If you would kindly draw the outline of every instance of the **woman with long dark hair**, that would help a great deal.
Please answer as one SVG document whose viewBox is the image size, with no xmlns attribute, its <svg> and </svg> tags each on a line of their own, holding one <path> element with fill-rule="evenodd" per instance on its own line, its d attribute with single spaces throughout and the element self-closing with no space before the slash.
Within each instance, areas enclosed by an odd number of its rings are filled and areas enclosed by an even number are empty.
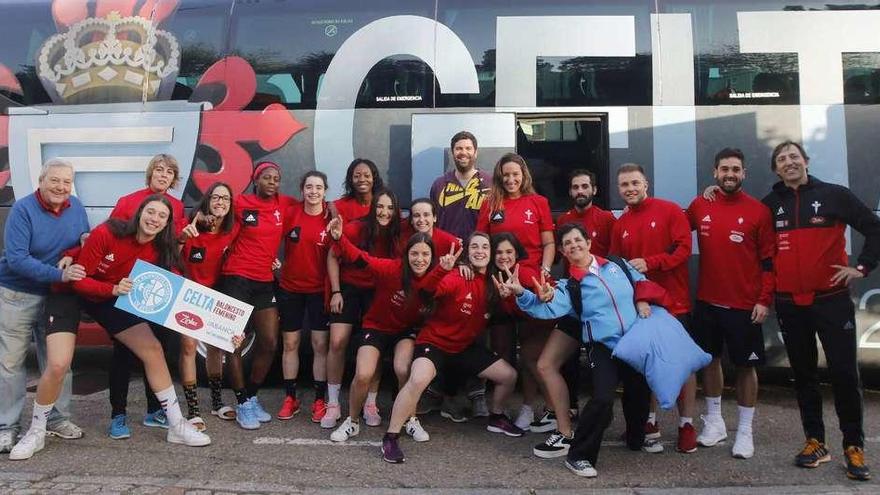
<svg viewBox="0 0 880 495">
<path fill-rule="evenodd" d="M 375 278 L 376 290 L 370 307 L 363 319 L 363 328 L 357 353 L 356 370 L 350 389 L 349 404 L 349 415 L 331 435 L 331 440 L 342 442 L 360 433 L 359 416 L 374 377 L 380 371 L 379 366 L 383 354 L 393 351 L 393 365 L 399 387 L 403 387 L 408 377 L 412 360 L 416 327 L 421 319 L 423 309 L 430 305 L 430 295 L 440 281 L 453 267 L 462 250 L 454 251 L 454 246 L 434 264 L 434 250 L 432 241 L 426 233 L 418 232 L 410 237 L 405 247 L 405 260 L 399 258 L 391 259 L 375 258 L 353 245 L 342 233 L 341 221 L 337 217 L 328 227 L 332 237 L 337 241 L 334 248 L 346 262 L 365 264 Z M 403 428 L 417 441 L 428 441 L 430 436 L 424 430 L 415 414 L 411 414 Z"/>
<path fill-rule="evenodd" d="M 503 408 L 516 383 L 517 372 L 503 359 L 475 341 L 484 328 L 489 317 L 487 302 L 487 268 L 491 260 L 490 239 L 486 233 L 474 232 L 466 242 L 467 262 L 474 275 L 470 281 L 456 269 L 445 276 L 434 293 L 434 311 L 426 320 L 415 341 L 415 353 L 408 380 L 396 397 L 388 429 L 383 439 L 382 452 L 384 461 L 392 463 L 404 463 L 404 455 L 398 443 L 399 433 L 414 410 L 421 395 L 437 374 L 454 370 L 466 376 L 475 375 L 495 383 L 487 431 L 522 437 L 523 433 L 503 412 Z"/>
<path fill-rule="evenodd" d="M 520 243 L 525 251 L 525 256 L 517 262 L 522 265 L 549 275 L 555 254 L 554 227 L 548 201 L 545 197 L 536 193 L 528 166 L 522 156 L 509 152 L 499 159 L 494 169 L 491 193 L 481 208 L 476 228 L 493 235 L 504 232 L 511 233 Z M 495 340 L 506 338 L 510 341 L 498 347 L 515 349 L 515 341 L 518 337 L 524 355 L 528 356 L 522 382 L 525 396 L 532 401 L 537 396 L 539 385 L 532 369 L 553 327 L 549 324 L 532 321 L 518 325 L 516 333 L 510 332 L 506 335 L 501 332 L 494 332 Z M 533 402 L 527 402 L 521 409 L 516 420 L 517 427 L 528 430 L 534 421 Z"/>
<path fill-rule="evenodd" d="M 283 229 L 283 216 L 288 207 L 296 201 L 292 198 L 279 194 L 281 175 L 280 166 L 271 162 L 261 162 L 255 169 L 252 177 L 254 193 L 242 194 L 235 198 L 234 220 L 240 230 L 230 248 L 221 272 L 220 291 L 234 298 L 248 302 L 255 307 L 249 322 L 256 334 L 253 359 L 249 379 L 245 382 L 240 349 L 232 353 L 228 370 L 238 405 L 236 409 L 236 420 L 243 429 L 258 429 L 261 423 L 270 421 L 271 417 L 257 400 L 257 393 L 274 360 L 277 344 L 279 323 L 275 300 L 274 275 Z"/>
<path fill-rule="evenodd" d="M 215 288 L 219 281 L 222 264 L 228 248 L 238 233 L 238 226 L 234 223 L 232 190 L 226 183 L 216 182 L 207 189 L 191 215 L 190 222 L 183 230 L 181 236 L 185 241 L 181 250 L 184 273 L 187 278 L 207 287 Z M 179 366 L 181 380 L 187 405 L 187 420 L 200 431 L 204 431 L 206 424 L 201 415 L 197 393 L 196 355 L 198 342 L 193 338 L 181 335 Z M 211 414 L 225 420 L 235 419 L 234 409 L 222 403 L 222 391 L 223 351 L 207 344 L 206 349 L 206 367 L 212 402 Z"/>
<path fill-rule="evenodd" d="M 345 362 L 345 354 L 353 327 L 359 325 L 372 300 L 374 283 L 372 274 L 364 268 L 353 264 L 340 265 L 337 255 L 331 250 L 327 259 L 327 264 L 331 291 L 330 308 L 331 316 L 329 349 L 327 359 L 327 408 L 320 422 L 322 428 L 334 428 L 341 415 L 339 395 Z M 396 196 L 391 190 L 382 190 L 373 196 L 370 213 L 359 220 L 344 223 L 343 233 L 355 246 L 375 257 L 392 258 L 399 256 L 400 246 L 399 204 Z M 370 424 L 377 424 L 381 421 L 375 401 L 378 382 L 375 382 L 364 406 L 364 415 Z"/>
<path fill-rule="evenodd" d="M 326 363 L 328 343 L 328 326 L 324 295 L 327 278 L 327 258 L 331 243 L 326 227 L 329 220 L 325 198 L 327 187 L 327 176 L 319 171 L 309 171 L 301 179 L 300 188 L 304 202 L 289 207 L 285 215 L 284 236 L 284 259 L 277 294 L 283 339 L 282 370 L 285 389 L 285 397 L 277 415 L 280 420 L 289 420 L 299 412 L 300 404 L 296 394 L 296 382 L 300 366 L 299 355 L 300 340 L 304 323 L 308 320 L 313 353 L 313 382 L 315 386 L 315 400 L 312 406 L 312 415 L 324 413 L 324 384 L 326 384 Z"/>
<path fill-rule="evenodd" d="M 127 277 L 136 261 L 140 259 L 170 270 L 179 270 L 179 248 L 174 231 L 174 217 L 171 203 L 161 195 L 150 195 L 142 202 L 132 219 L 126 221 L 111 219 L 94 229 L 86 241 L 76 261 L 84 269 L 86 277 L 70 284 L 78 296 L 77 317 L 80 306 L 115 339 L 127 347 L 143 362 L 147 379 L 158 399 L 168 421 L 167 441 L 192 446 L 204 446 L 210 444 L 210 438 L 197 430 L 183 418 L 161 345 L 146 322 L 138 317 L 114 307 L 117 297 L 127 295 L 132 289 L 132 281 Z M 32 425 L 10 454 L 12 460 L 27 459 L 45 447 L 46 421 L 60 390 L 62 380 L 72 360 L 78 324 L 63 324 L 51 318 L 47 329 L 48 365 L 40 380 L 35 401 Z M 66 337 L 54 338 L 55 333 L 65 333 Z"/>
</svg>

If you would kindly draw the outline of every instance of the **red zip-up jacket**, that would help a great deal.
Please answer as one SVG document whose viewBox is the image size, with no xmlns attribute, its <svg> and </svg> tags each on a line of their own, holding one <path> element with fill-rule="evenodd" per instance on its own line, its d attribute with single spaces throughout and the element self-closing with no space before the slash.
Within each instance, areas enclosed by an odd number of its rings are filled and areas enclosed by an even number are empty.
<svg viewBox="0 0 880 495">
<path fill-rule="evenodd" d="M 105 223 L 95 228 L 86 241 L 78 257 L 76 262 L 84 267 L 87 277 L 75 282 L 71 282 L 74 291 L 85 299 L 95 302 L 102 302 L 113 298 L 113 287 L 122 279 L 129 275 L 137 259 L 143 260 L 155 264 L 158 258 L 158 254 L 152 241 L 145 244 L 138 243 L 135 236 L 119 238 L 113 235 Z"/>
<path fill-rule="evenodd" d="M 376 286 L 372 302 L 362 321 L 362 327 L 390 334 L 397 334 L 417 325 L 422 318 L 422 300 L 418 293 L 425 291 L 429 293 L 434 292 L 440 282 L 449 272 L 437 264 L 422 277 L 414 277 L 408 298 L 403 292 L 402 273 L 402 265 L 405 261 L 399 258 L 389 259 L 373 257 L 353 245 L 346 237 L 342 236 L 338 242 L 334 243 L 334 251 L 346 262 L 363 265 L 373 275 Z"/>
<path fill-rule="evenodd" d="M 612 229 L 616 220 L 613 214 L 594 205 L 592 205 L 579 213 L 575 207 L 559 216 L 556 221 L 556 225 L 560 226 L 570 223 L 578 223 L 583 225 L 587 230 L 591 239 L 591 244 L 590 253 L 604 257 L 608 255 L 611 238 Z"/>
<path fill-rule="evenodd" d="M 846 291 L 848 287 L 832 285 L 830 279 L 837 270 L 830 265 L 848 265 L 848 259 L 845 249 L 845 227 L 849 225 L 865 236 L 865 242 L 857 261 L 866 274 L 875 268 L 880 258 L 880 219 L 846 187 L 823 182 L 809 175 L 807 183 L 795 189 L 789 188 L 782 182 L 777 182 L 762 202 L 770 209 L 776 235 L 776 255 L 774 259 L 774 267 L 776 275 L 776 289 L 779 296 L 791 298 L 796 305 L 810 305 L 816 296 Z"/>
<path fill-rule="evenodd" d="M 235 200 L 235 222 L 239 227 L 239 232 L 232 245 L 222 269 L 222 274 L 237 276 L 260 282 L 271 282 L 273 278 L 272 264 L 277 257 L 283 233 L 283 217 L 286 209 L 299 201 L 291 197 L 279 195 L 264 199 L 255 194 L 241 194 Z"/>
<path fill-rule="evenodd" d="M 435 300 L 436 306 L 433 312 L 427 319 L 416 339 L 417 344 L 432 344 L 444 352 L 455 354 L 462 352 L 469 347 L 484 329 L 488 320 L 486 293 L 487 276 L 483 274 L 474 274 L 473 280 L 466 280 L 457 270 L 453 270 L 444 277 L 435 291 Z"/>
<path fill-rule="evenodd" d="M 769 209 L 758 200 L 741 191 L 731 194 L 719 193 L 713 202 L 697 196 L 686 211 L 692 228 L 697 231 L 697 237 L 700 254 L 697 299 L 715 305 L 745 310 L 752 310 L 757 302 L 769 308 L 772 302 L 774 288 L 773 259 L 775 248 L 775 239 Z"/>
<path fill-rule="evenodd" d="M 109 218 L 115 218 L 127 221 L 134 217 L 140 204 L 148 197 L 154 194 L 151 189 L 146 188 L 134 192 L 120 198 L 111 213 Z M 172 212 L 174 219 L 175 234 L 179 235 L 183 229 L 188 223 L 185 215 L 184 204 L 178 199 L 166 193 L 161 194 L 168 199 L 172 206 Z"/>
<path fill-rule="evenodd" d="M 672 302 L 671 307 L 667 308 L 674 316 L 690 312 L 691 308 L 689 288 L 688 260 L 691 254 L 692 242 L 690 225 L 686 216 L 677 204 L 657 198 L 647 198 L 638 205 L 629 207 L 617 221 L 612 230 L 610 253 L 627 259 L 644 258 L 648 268 L 646 277 L 660 285 L 666 290 Z"/>
</svg>

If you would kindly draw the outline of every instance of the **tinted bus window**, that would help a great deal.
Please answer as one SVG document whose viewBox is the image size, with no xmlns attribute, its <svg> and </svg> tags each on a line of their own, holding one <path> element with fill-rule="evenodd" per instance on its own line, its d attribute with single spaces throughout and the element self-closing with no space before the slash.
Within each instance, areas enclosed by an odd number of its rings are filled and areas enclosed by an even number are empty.
<svg viewBox="0 0 880 495">
<path fill-rule="evenodd" d="M 496 46 L 496 25 L 498 16 L 549 16 L 612 15 L 635 16 L 636 57 L 577 57 L 574 48 L 571 57 L 540 57 L 535 60 L 538 69 L 536 103 L 540 106 L 560 106 L 650 104 L 652 87 L 650 54 L 651 46 L 650 14 L 653 10 L 654 1 L 631 0 L 596 2 L 585 2 L 581 0 L 549 0 L 545 2 L 501 0 L 439 0 L 437 20 L 452 30 L 464 43 L 470 52 L 478 77 L 480 93 L 473 95 L 453 95 L 437 93 L 437 105 L 442 107 L 461 106 L 475 106 L 482 107 L 495 105 L 495 88 L 496 52 L 505 48 Z"/>
<path fill-rule="evenodd" d="M 44 40 L 57 33 L 51 12 L 51 4 L 48 0 L 39 2 L 20 0 L 0 4 L 0 30 L 3 34 L 4 42 L 0 44 L 0 61 L 8 70 L 12 72 L 20 84 L 23 94 L 5 90 L 0 91 L 0 106 L 5 114 L 9 105 L 28 105 L 50 103 L 50 98 L 43 88 L 37 76 L 35 66 L 39 51 Z"/>
<path fill-rule="evenodd" d="M 737 12 L 833 10 L 866 9 L 866 5 L 843 1 L 810 1 L 793 3 L 782 1 L 720 1 L 706 2 L 684 1 L 660 1 L 659 5 L 661 13 L 689 13 L 692 17 L 695 57 L 695 97 L 697 105 L 771 105 L 800 103 L 798 68 L 798 56 L 794 53 L 740 53 Z M 880 80 L 875 74 L 880 68 L 880 58 L 873 54 L 845 54 L 843 58 L 845 103 L 868 103 L 876 101 Z"/>
<path fill-rule="evenodd" d="M 297 0 L 268 2 L 236 2 L 232 17 L 230 32 L 233 52 L 249 61 L 257 73 L 258 84 L 256 101 L 260 101 L 260 109 L 268 103 L 282 103 L 288 108 L 315 109 L 319 90 L 328 66 L 342 43 L 358 30 L 371 22 L 385 17 L 399 15 L 414 15 L 433 18 L 435 3 L 431 0 L 417 0 L 405 2 L 382 0 L 363 3 L 350 0 Z M 385 60 L 375 66 L 362 85 L 357 106 L 377 107 L 412 106 L 420 107 L 424 104 L 418 98 L 406 99 L 399 96 L 416 96 L 429 94 L 433 75 L 426 71 L 424 64 L 411 58 L 396 57 Z M 371 46 L 355 47 L 369 55 Z"/>
<path fill-rule="evenodd" d="M 173 34 L 180 46 L 181 54 L 180 69 L 172 99 L 189 100 L 200 78 L 211 65 L 229 54 L 228 31 L 228 18 L 231 2 L 215 0 L 184 0 L 178 7 L 174 14 L 162 24 L 163 28 Z"/>
</svg>

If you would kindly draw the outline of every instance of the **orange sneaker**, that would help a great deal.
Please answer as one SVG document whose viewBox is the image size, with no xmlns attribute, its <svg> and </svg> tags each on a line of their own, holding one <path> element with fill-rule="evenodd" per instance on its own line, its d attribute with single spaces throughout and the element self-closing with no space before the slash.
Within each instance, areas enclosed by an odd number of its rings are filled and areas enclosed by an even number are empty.
<svg viewBox="0 0 880 495">
<path fill-rule="evenodd" d="M 300 404 L 298 400 L 294 397 L 286 396 L 277 415 L 278 419 L 283 420 L 289 420 L 300 411 Z"/>
</svg>

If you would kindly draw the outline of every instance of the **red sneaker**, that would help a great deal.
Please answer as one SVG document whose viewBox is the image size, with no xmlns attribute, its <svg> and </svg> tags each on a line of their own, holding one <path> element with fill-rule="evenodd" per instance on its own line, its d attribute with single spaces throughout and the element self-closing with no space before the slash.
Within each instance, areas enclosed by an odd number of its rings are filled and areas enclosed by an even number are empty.
<svg viewBox="0 0 880 495">
<path fill-rule="evenodd" d="M 697 451 L 697 436 L 696 431 L 691 423 L 688 423 L 679 428 L 678 434 L 677 451 L 684 453 L 691 453 Z"/>
<path fill-rule="evenodd" d="M 289 420 L 300 411 L 300 404 L 298 400 L 294 397 L 286 396 L 277 415 L 278 419 L 283 420 Z"/>
<path fill-rule="evenodd" d="M 645 424 L 645 439 L 659 439 L 661 435 L 659 425 L 648 421 Z"/>
<path fill-rule="evenodd" d="M 311 421 L 315 423 L 320 423 L 326 412 L 326 402 L 322 399 L 316 399 L 312 406 L 312 414 Z"/>
</svg>

